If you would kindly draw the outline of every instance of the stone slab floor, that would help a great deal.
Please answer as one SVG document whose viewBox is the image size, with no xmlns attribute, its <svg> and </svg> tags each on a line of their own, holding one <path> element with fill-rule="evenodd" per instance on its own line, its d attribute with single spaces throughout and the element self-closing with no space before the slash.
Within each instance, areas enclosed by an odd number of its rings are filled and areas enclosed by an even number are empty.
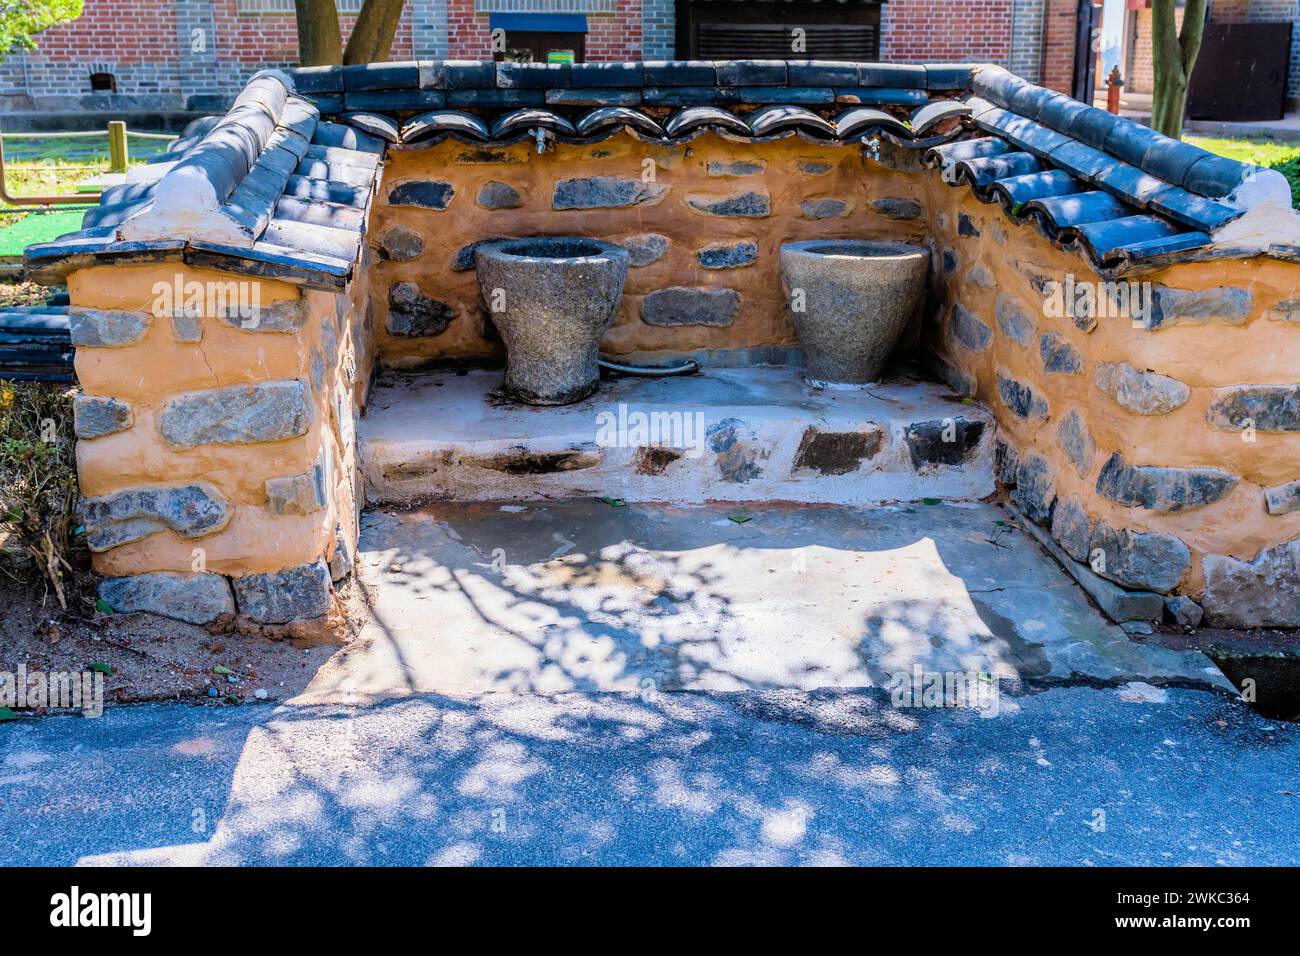
<svg viewBox="0 0 1300 956">
<path fill-rule="evenodd" d="M 576 502 L 444 506 L 419 512 L 367 514 L 360 573 L 374 604 L 362 648 L 338 653 L 304 696 L 284 704 L 232 708 L 162 705 L 111 708 L 100 720 L 67 717 L 15 722 L 0 727 L 0 864 L 529 864 L 1300 865 L 1300 726 L 1263 719 L 1229 693 L 1204 657 L 1135 643 L 1100 618 L 1077 589 L 995 506 L 961 504 L 867 509 L 805 506 L 675 508 Z M 897 707 L 872 685 L 915 662 L 928 669 L 983 669 L 1006 678 L 996 709 Z"/>
<path fill-rule="evenodd" d="M 1132 681 L 1232 690 L 1202 654 L 1138 643 L 1099 615 L 1070 578 L 996 505 L 970 502 L 869 507 L 802 505 L 612 506 L 600 500 L 562 502 L 445 504 L 411 512 L 372 510 L 365 514 L 357 571 L 373 606 L 360 641 L 320 669 L 301 702 L 350 702 L 412 692 L 470 695 L 499 691 L 554 694 L 569 691 L 722 691 L 886 687 L 892 675 L 914 671 L 984 674 L 1010 689 L 1070 679 L 1117 685 Z"/>
</svg>

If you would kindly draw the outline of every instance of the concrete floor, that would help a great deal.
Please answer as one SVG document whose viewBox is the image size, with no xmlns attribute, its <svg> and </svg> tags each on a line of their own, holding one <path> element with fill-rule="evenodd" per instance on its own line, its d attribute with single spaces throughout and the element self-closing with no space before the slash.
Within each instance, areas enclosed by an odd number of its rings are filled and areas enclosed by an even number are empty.
<svg viewBox="0 0 1300 956">
<path fill-rule="evenodd" d="M 465 696 L 500 691 L 541 693 L 667 690 L 748 691 L 753 690 L 888 687 L 892 676 L 911 672 L 980 674 L 1000 688 L 1075 679 L 1116 685 L 1132 681 L 1232 690 L 1205 656 L 1136 642 L 1100 616 L 1070 578 L 996 506 L 976 502 L 868 508 L 799 505 L 670 507 L 581 500 L 540 504 L 446 504 L 414 512 L 369 511 L 365 516 L 357 572 L 372 601 L 370 620 L 355 645 L 320 669 L 300 702 L 349 702 L 422 691 Z"/>
</svg>

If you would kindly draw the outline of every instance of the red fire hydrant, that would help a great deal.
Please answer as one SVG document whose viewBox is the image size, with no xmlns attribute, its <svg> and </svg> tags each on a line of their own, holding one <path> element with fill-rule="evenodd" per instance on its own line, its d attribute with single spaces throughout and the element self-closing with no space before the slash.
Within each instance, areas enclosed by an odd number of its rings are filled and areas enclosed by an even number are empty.
<svg viewBox="0 0 1300 956">
<path fill-rule="evenodd" d="M 1107 110 L 1113 114 L 1120 114 L 1120 101 L 1121 91 L 1124 84 L 1117 64 L 1107 77 Z"/>
</svg>

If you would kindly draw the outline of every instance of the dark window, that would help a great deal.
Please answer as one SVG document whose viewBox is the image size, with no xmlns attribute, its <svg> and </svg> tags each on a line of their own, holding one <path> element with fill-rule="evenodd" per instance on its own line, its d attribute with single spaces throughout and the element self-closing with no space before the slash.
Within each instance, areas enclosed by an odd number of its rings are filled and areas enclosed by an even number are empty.
<svg viewBox="0 0 1300 956">
<path fill-rule="evenodd" d="M 116 93 L 116 81 L 115 77 L 112 73 L 102 72 L 99 72 L 90 74 L 90 84 L 92 92 L 101 92 Z"/>
<path fill-rule="evenodd" d="M 495 55 L 496 60 L 546 63 L 551 52 L 563 53 L 567 52 L 572 54 L 573 62 L 583 62 L 585 50 L 585 34 L 568 32 L 547 32 L 506 30 L 506 50 Z"/>
<path fill-rule="evenodd" d="M 739 3 L 729 0 L 677 0 L 677 56 L 691 59 L 821 59 L 851 61 L 873 61 L 879 58 L 880 7 L 878 3 L 855 2 L 786 2 L 779 0 Z M 804 50 L 798 52 L 793 47 L 794 29 L 803 29 Z"/>
</svg>

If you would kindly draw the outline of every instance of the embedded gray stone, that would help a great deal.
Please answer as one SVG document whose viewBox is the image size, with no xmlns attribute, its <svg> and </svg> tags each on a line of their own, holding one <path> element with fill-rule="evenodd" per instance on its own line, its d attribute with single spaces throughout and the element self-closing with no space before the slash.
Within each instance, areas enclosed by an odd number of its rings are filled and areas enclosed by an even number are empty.
<svg viewBox="0 0 1300 956">
<path fill-rule="evenodd" d="M 323 464 L 318 461 L 309 471 L 294 475 L 269 479 L 264 483 L 268 502 L 268 510 L 277 515 L 307 515 L 323 509 L 326 504 L 325 471 Z"/>
<path fill-rule="evenodd" d="M 690 208 L 707 215 L 726 218 L 763 218 L 770 215 L 770 196 L 764 191 L 749 191 L 732 194 L 726 197 L 715 197 L 694 195 L 687 198 L 687 203 Z"/>
<path fill-rule="evenodd" d="M 833 170 L 834 166 L 830 163 L 817 160 L 798 160 L 796 164 L 798 171 L 807 175 L 823 175 Z"/>
<path fill-rule="evenodd" d="M 970 351 L 981 352 L 988 348 L 992 341 L 992 329 L 977 318 L 967 309 L 959 303 L 953 303 L 950 326 L 951 334 L 956 341 Z"/>
<path fill-rule="evenodd" d="M 181 314 L 172 314 L 171 319 L 175 339 L 179 342 L 189 344 L 197 343 L 202 340 L 203 330 L 201 318 L 195 315 Z"/>
<path fill-rule="evenodd" d="M 665 184 L 644 182 L 638 179 L 598 176 L 594 177 L 563 179 L 556 182 L 552 199 L 552 208 L 559 210 L 613 208 L 658 204 L 668 192 L 669 186 Z"/>
<path fill-rule="evenodd" d="M 998 369 L 996 374 L 999 395 L 1004 405 L 1017 417 L 1027 420 L 1043 420 L 1049 415 L 1049 407 L 1045 398 L 1037 393 L 1029 384 L 1013 379 L 1004 369 Z"/>
<path fill-rule="evenodd" d="M 297 332 L 305 325 L 307 318 L 306 303 L 305 299 L 278 302 L 268 306 L 242 311 L 237 308 L 220 311 L 214 316 L 226 324 L 244 331 L 262 333 L 292 334 Z"/>
<path fill-rule="evenodd" d="M 407 261 L 417 258 L 424 252 L 425 246 L 423 238 L 416 232 L 403 226 L 397 225 L 388 228 L 378 242 L 381 258 L 393 261 Z M 468 268 L 472 268 L 472 264 Z"/>
<path fill-rule="evenodd" d="M 435 337 L 445 332 L 457 315 L 455 307 L 422 294 L 416 283 L 407 281 L 394 284 L 389 291 L 389 312 L 385 327 L 391 335 L 404 338 L 425 337 Z"/>
<path fill-rule="evenodd" d="M 956 250 L 951 248 L 946 248 L 942 250 L 941 259 L 941 266 L 944 273 L 950 275 L 956 272 L 960 262 L 960 258 Z"/>
<path fill-rule="evenodd" d="M 968 271 L 967 278 L 972 284 L 985 289 L 992 289 L 996 287 L 996 281 L 994 276 L 990 269 L 982 263 L 975 263 Z"/>
<path fill-rule="evenodd" d="M 985 422 L 959 416 L 950 418 L 913 423 L 904 428 L 904 436 L 912 466 L 918 470 L 931 466 L 944 465 L 955 466 L 963 464 L 979 444 L 985 430 Z"/>
<path fill-rule="evenodd" d="M 1117 530 L 1099 521 L 1089 542 L 1089 563 L 1095 573 L 1128 588 L 1165 593 L 1174 590 L 1191 567 L 1191 553 L 1179 538 L 1164 533 Z"/>
<path fill-rule="evenodd" d="M 454 188 L 451 183 L 444 181 L 423 181 L 418 180 L 401 183 L 390 190 L 388 200 L 391 205 L 411 205 L 440 211 L 447 209 L 454 196 Z"/>
<path fill-rule="evenodd" d="M 1295 324 L 1300 323 L 1300 299 L 1288 299 L 1278 303 L 1268 315 L 1271 320 Z"/>
<path fill-rule="evenodd" d="M 1206 506 L 1225 497 L 1239 482 L 1238 476 L 1211 467 L 1185 468 L 1128 465 L 1120 453 L 1115 452 L 1103 466 L 1096 483 L 1096 492 L 1109 500 L 1130 507 L 1138 507 L 1163 513 L 1176 513 Z"/>
<path fill-rule="evenodd" d="M 808 199 L 799 204 L 804 217 L 811 220 L 822 220 L 842 217 L 849 212 L 849 204 L 845 201 L 831 198 Z"/>
<path fill-rule="evenodd" d="M 1251 561 L 1220 555 L 1206 555 L 1202 561 L 1205 583 L 1202 604 L 1211 624 L 1226 627 L 1300 627 L 1300 537 L 1270 549 L 1263 550 Z"/>
<path fill-rule="evenodd" d="M 1245 288 L 1222 287 L 1195 291 L 1158 286 L 1152 291 L 1150 315 L 1144 317 L 1143 326 L 1149 329 L 1161 329 L 1177 324 L 1217 324 L 1240 325 L 1246 321 L 1253 309 L 1253 293 Z"/>
<path fill-rule="evenodd" d="M 958 215 L 958 236 L 978 238 L 980 235 L 980 231 L 973 218 L 963 212 Z"/>
<path fill-rule="evenodd" d="M 1041 361 L 1045 372 L 1052 374 L 1077 374 L 1082 370 L 1084 362 L 1082 355 L 1062 337 L 1056 333 L 1049 332 L 1041 336 L 1039 344 Z"/>
<path fill-rule="evenodd" d="M 133 412 L 130 405 L 117 399 L 83 394 L 76 397 L 73 403 L 74 431 L 78 438 L 91 439 L 123 431 L 131 427 L 133 423 Z"/>
<path fill-rule="evenodd" d="M 724 327 L 732 324 L 739 310 L 740 294 L 732 289 L 671 287 L 648 293 L 642 301 L 641 320 L 652 326 L 667 326 L 698 325 Z"/>
<path fill-rule="evenodd" d="M 328 564 L 331 580 L 336 583 L 342 580 L 352 573 L 354 565 L 352 553 L 347 541 L 342 532 L 341 527 L 336 527 L 335 548 L 334 553 Z"/>
<path fill-rule="evenodd" d="M 1016 483 L 1016 476 L 1019 465 L 1019 456 L 1015 449 L 1003 441 L 999 439 L 995 446 L 995 466 L 998 483 L 1005 487 L 1014 487 Z"/>
<path fill-rule="evenodd" d="M 1264 489 L 1268 514 L 1277 515 L 1287 514 L 1300 508 L 1300 478 L 1284 484 Z"/>
<path fill-rule="evenodd" d="M 1082 563 L 1087 563 L 1089 545 L 1092 533 L 1091 521 L 1078 495 L 1071 495 L 1058 499 L 1052 513 L 1051 536 L 1071 558 Z"/>
<path fill-rule="evenodd" d="M 1047 460 L 1037 453 L 1030 452 L 1020 457 L 1016 469 L 1015 487 L 1011 494 L 1012 501 L 1032 520 L 1041 524 L 1049 523 L 1055 496 L 1055 477 Z"/>
<path fill-rule="evenodd" d="M 1186 384 L 1173 378 L 1149 371 L 1140 371 L 1127 362 L 1099 364 L 1094 371 L 1094 382 L 1097 388 L 1123 407 L 1137 414 L 1148 415 L 1166 414 L 1180 407 L 1188 400 L 1190 389 Z"/>
<path fill-rule="evenodd" d="M 1029 347 L 1033 342 L 1035 331 L 1035 325 L 1026 311 L 1011 296 L 1000 292 L 995 299 L 995 317 L 998 325 L 1002 332 L 1022 346 Z"/>
<path fill-rule="evenodd" d="M 929 264 L 928 250 L 920 246 L 889 242 L 833 239 L 783 243 L 778 251 L 783 288 L 803 293 L 803 307 L 789 310 L 805 355 L 806 377 L 813 384 L 865 384 L 877 381 L 902 334 L 915 315 L 923 295 Z"/>
<path fill-rule="evenodd" d="M 598 346 L 617 312 L 631 259 L 626 249 L 612 243 L 575 237 L 540 237 L 480 245 L 476 254 L 478 283 L 482 300 L 490 306 L 489 317 L 505 344 L 507 355 L 505 390 L 510 397 L 530 404 L 557 405 L 579 401 L 594 392 L 598 384 Z"/>
<path fill-rule="evenodd" d="M 209 573 L 185 574 L 170 572 L 154 572 L 137 575 L 105 579 L 99 585 L 99 597 L 117 614 L 150 613 L 198 625 L 211 624 L 226 615 L 235 615 L 235 603 L 229 582 L 222 575 Z"/>
<path fill-rule="evenodd" d="M 267 624 L 280 624 L 318 618 L 328 614 L 333 604 L 330 572 L 323 559 L 313 563 L 275 572 L 248 575 L 232 580 L 239 612 L 255 622 Z"/>
<path fill-rule="evenodd" d="M 1207 421 L 1215 427 L 1227 430 L 1238 430 L 1250 427 L 1263 432 L 1289 432 L 1300 431 L 1300 385 L 1241 385 L 1216 388 L 1207 411 Z"/>
<path fill-rule="evenodd" d="M 1183 595 L 1176 595 L 1165 598 L 1165 607 L 1170 617 L 1175 623 L 1190 627 L 1196 627 L 1200 625 L 1203 619 L 1204 613 L 1200 605 L 1190 598 Z"/>
<path fill-rule="evenodd" d="M 208 444 L 247 444 L 280 440 L 305 435 L 313 419 L 306 384 L 299 380 L 276 380 L 188 393 L 168 401 L 159 415 L 159 428 L 163 439 L 175 447 L 188 448 Z"/>
<path fill-rule="evenodd" d="M 139 341 L 148 329 L 149 318 L 145 313 L 117 310 L 102 310 L 74 307 L 69 310 L 69 325 L 72 345 L 79 347 L 109 347 L 129 345 Z"/>
<path fill-rule="evenodd" d="M 1095 458 L 1096 448 L 1094 440 L 1078 409 L 1071 409 L 1061 420 L 1056 432 L 1056 441 L 1081 478 L 1086 478 L 1090 472 Z"/>
<path fill-rule="evenodd" d="M 930 360 L 937 375 L 959 395 L 973 398 L 977 394 L 978 384 L 974 377 L 963 371 L 940 355 L 931 355 Z"/>
<path fill-rule="evenodd" d="M 477 201 L 480 206 L 489 209 L 506 209 L 517 208 L 523 205 L 523 198 L 517 190 L 508 184 L 497 181 L 489 181 L 482 186 L 477 195 Z"/>
<path fill-rule="evenodd" d="M 915 220 L 920 218 L 922 214 L 922 205 L 918 200 L 899 197 L 886 197 L 872 201 L 871 206 L 874 211 L 891 220 Z"/>
<path fill-rule="evenodd" d="M 629 253 L 631 267 L 643 267 L 651 264 L 662 258 L 667 252 L 671 244 L 671 240 L 665 236 L 653 233 L 646 233 L 626 237 L 619 242 Z"/>
<path fill-rule="evenodd" d="M 722 161 L 712 160 L 706 163 L 707 174 L 712 177 L 734 177 L 752 175 L 763 172 L 767 165 L 765 161 L 746 161 L 742 160 L 730 161 Z"/>
<path fill-rule="evenodd" d="M 215 489 L 205 484 L 190 484 L 181 486 L 132 488 L 102 496 L 83 498 L 79 508 L 86 530 L 85 539 L 91 551 L 103 552 L 169 529 L 184 538 L 198 538 L 220 531 L 230 520 L 232 512 L 225 498 Z"/>
<path fill-rule="evenodd" d="M 708 269 L 723 269 L 738 268 L 754 264 L 758 257 L 758 245 L 753 242 L 711 244 L 701 248 L 697 253 L 697 260 L 702 267 Z"/>
</svg>

